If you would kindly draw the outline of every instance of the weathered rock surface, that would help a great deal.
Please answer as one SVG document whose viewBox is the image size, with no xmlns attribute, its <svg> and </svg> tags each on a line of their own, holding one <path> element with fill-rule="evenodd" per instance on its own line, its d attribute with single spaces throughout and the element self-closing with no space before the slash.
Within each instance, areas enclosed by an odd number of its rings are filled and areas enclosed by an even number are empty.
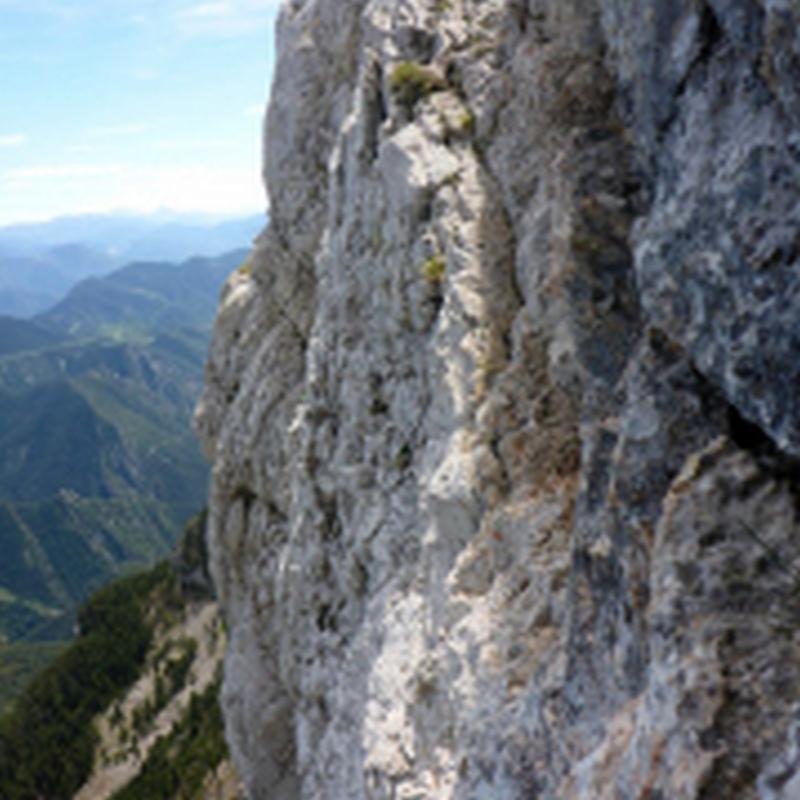
<svg viewBox="0 0 800 800">
<path fill-rule="evenodd" d="M 797 540 L 800 407 L 800 3 L 790 0 L 292 0 L 284 4 L 278 34 L 280 56 L 267 120 L 265 164 L 272 219 L 246 267 L 231 278 L 222 301 L 197 423 L 214 466 L 210 511 L 211 562 L 230 630 L 224 694 L 228 736 L 251 798 L 655 800 L 800 798 L 800 544 Z"/>
</svg>

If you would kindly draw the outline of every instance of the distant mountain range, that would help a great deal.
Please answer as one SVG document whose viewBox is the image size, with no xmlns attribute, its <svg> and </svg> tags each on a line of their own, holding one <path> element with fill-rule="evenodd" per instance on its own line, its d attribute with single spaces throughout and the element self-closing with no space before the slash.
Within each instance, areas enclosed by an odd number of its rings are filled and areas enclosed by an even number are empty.
<svg viewBox="0 0 800 800">
<path fill-rule="evenodd" d="M 137 261 L 180 261 L 196 256 L 213 256 L 249 245 L 266 223 L 264 214 L 232 219 L 164 213 L 143 216 L 118 214 L 65 217 L 42 223 L 31 223 L 0 227 L 0 313 L 29 318 L 51 307 L 74 285 L 87 277 L 103 275 L 126 264 Z"/>
<path fill-rule="evenodd" d="M 75 336 L 106 334 L 114 335 L 119 331 L 208 327 L 217 307 L 219 289 L 232 268 L 232 262 L 241 263 L 247 255 L 247 250 L 240 250 L 216 259 L 194 258 L 178 265 L 161 262 L 133 263 L 104 277 L 87 279 L 76 285 L 67 296 L 48 311 L 36 316 L 35 321 L 47 329 Z"/>
<path fill-rule="evenodd" d="M 0 623 L 0 641 L 46 641 L 67 636 L 76 603 L 130 565 L 151 561 L 168 550 L 186 519 L 204 505 L 208 470 L 190 428 L 190 417 L 201 388 L 203 364 L 214 311 L 224 279 L 246 258 L 244 248 L 215 258 L 193 258 L 181 264 L 134 263 L 106 276 L 81 282 L 50 310 L 28 321 L 0 315 Z"/>
</svg>

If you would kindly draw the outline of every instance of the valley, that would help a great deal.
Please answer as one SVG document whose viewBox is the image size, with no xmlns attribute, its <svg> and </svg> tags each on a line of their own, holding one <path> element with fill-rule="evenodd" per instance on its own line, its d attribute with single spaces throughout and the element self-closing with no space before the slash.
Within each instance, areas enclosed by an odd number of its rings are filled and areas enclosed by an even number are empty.
<svg viewBox="0 0 800 800">
<path fill-rule="evenodd" d="M 59 303 L 31 320 L 0 316 L 0 549 L 0 643 L 1 709 L 39 664 L 45 663 L 73 633 L 77 605 L 113 578 L 168 554 L 183 524 L 204 505 L 209 472 L 189 423 L 202 384 L 204 359 L 216 302 L 224 280 L 245 259 L 246 250 L 236 250 L 215 258 L 193 258 L 180 264 L 143 262 L 128 265 L 104 277 L 92 277 L 76 285 Z"/>
</svg>

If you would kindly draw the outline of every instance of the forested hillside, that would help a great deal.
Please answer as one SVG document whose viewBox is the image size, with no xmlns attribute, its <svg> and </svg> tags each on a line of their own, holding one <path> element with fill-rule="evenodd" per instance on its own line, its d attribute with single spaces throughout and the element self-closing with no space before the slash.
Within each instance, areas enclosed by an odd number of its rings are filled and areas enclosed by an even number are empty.
<svg viewBox="0 0 800 800">
<path fill-rule="evenodd" d="M 235 796 L 235 779 L 224 763 L 227 755 L 218 700 L 220 662 L 224 646 L 224 636 L 206 572 L 203 514 L 189 521 L 173 558 L 106 586 L 87 601 L 78 614 L 79 635 L 22 693 L 10 711 L 0 718 L 0 796 L 5 800 L 31 800 L 38 797 L 57 798 L 144 800 L 203 798 L 213 789 L 214 797 Z"/>
</svg>

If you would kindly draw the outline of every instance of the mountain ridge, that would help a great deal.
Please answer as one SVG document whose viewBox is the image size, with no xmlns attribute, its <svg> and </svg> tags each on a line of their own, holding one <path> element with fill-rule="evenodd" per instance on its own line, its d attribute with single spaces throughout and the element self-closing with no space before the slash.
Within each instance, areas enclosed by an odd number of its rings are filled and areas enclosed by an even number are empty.
<svg viewBox="0 0 800 800">
<path fill-rule="evenodd" d="M 193 215 L 129 216 L 111 214 L 59 218 L 47 222 L 20 224 L 0 227 L 0 313 L 29 317 L 42 312 L 60 300 L 69 289 L 86 277 L 104 275 L 134 261 L 181 261 L 196 257 L 214 257 L 249 244 L 263 225 L 263 217 L 259 215 L 226 219 Z"/>
<path fill-rule="evenodd" d="M 139 261 L 124 265 L 105 276 L 89 278 L 73 287 L 62 300 L 46 311 L 36 316 L 33 321 L 47 328 L 76 336 L 102 333 L 108 329 L 134 323 L 140 327 L 210 326 L 216 308 L 217 296 L 234 263 L 238 265 L 247 258 L 248 250 L 241 248 L 216 257 L 193 257 L 181 263 Z"/>
</svg>

